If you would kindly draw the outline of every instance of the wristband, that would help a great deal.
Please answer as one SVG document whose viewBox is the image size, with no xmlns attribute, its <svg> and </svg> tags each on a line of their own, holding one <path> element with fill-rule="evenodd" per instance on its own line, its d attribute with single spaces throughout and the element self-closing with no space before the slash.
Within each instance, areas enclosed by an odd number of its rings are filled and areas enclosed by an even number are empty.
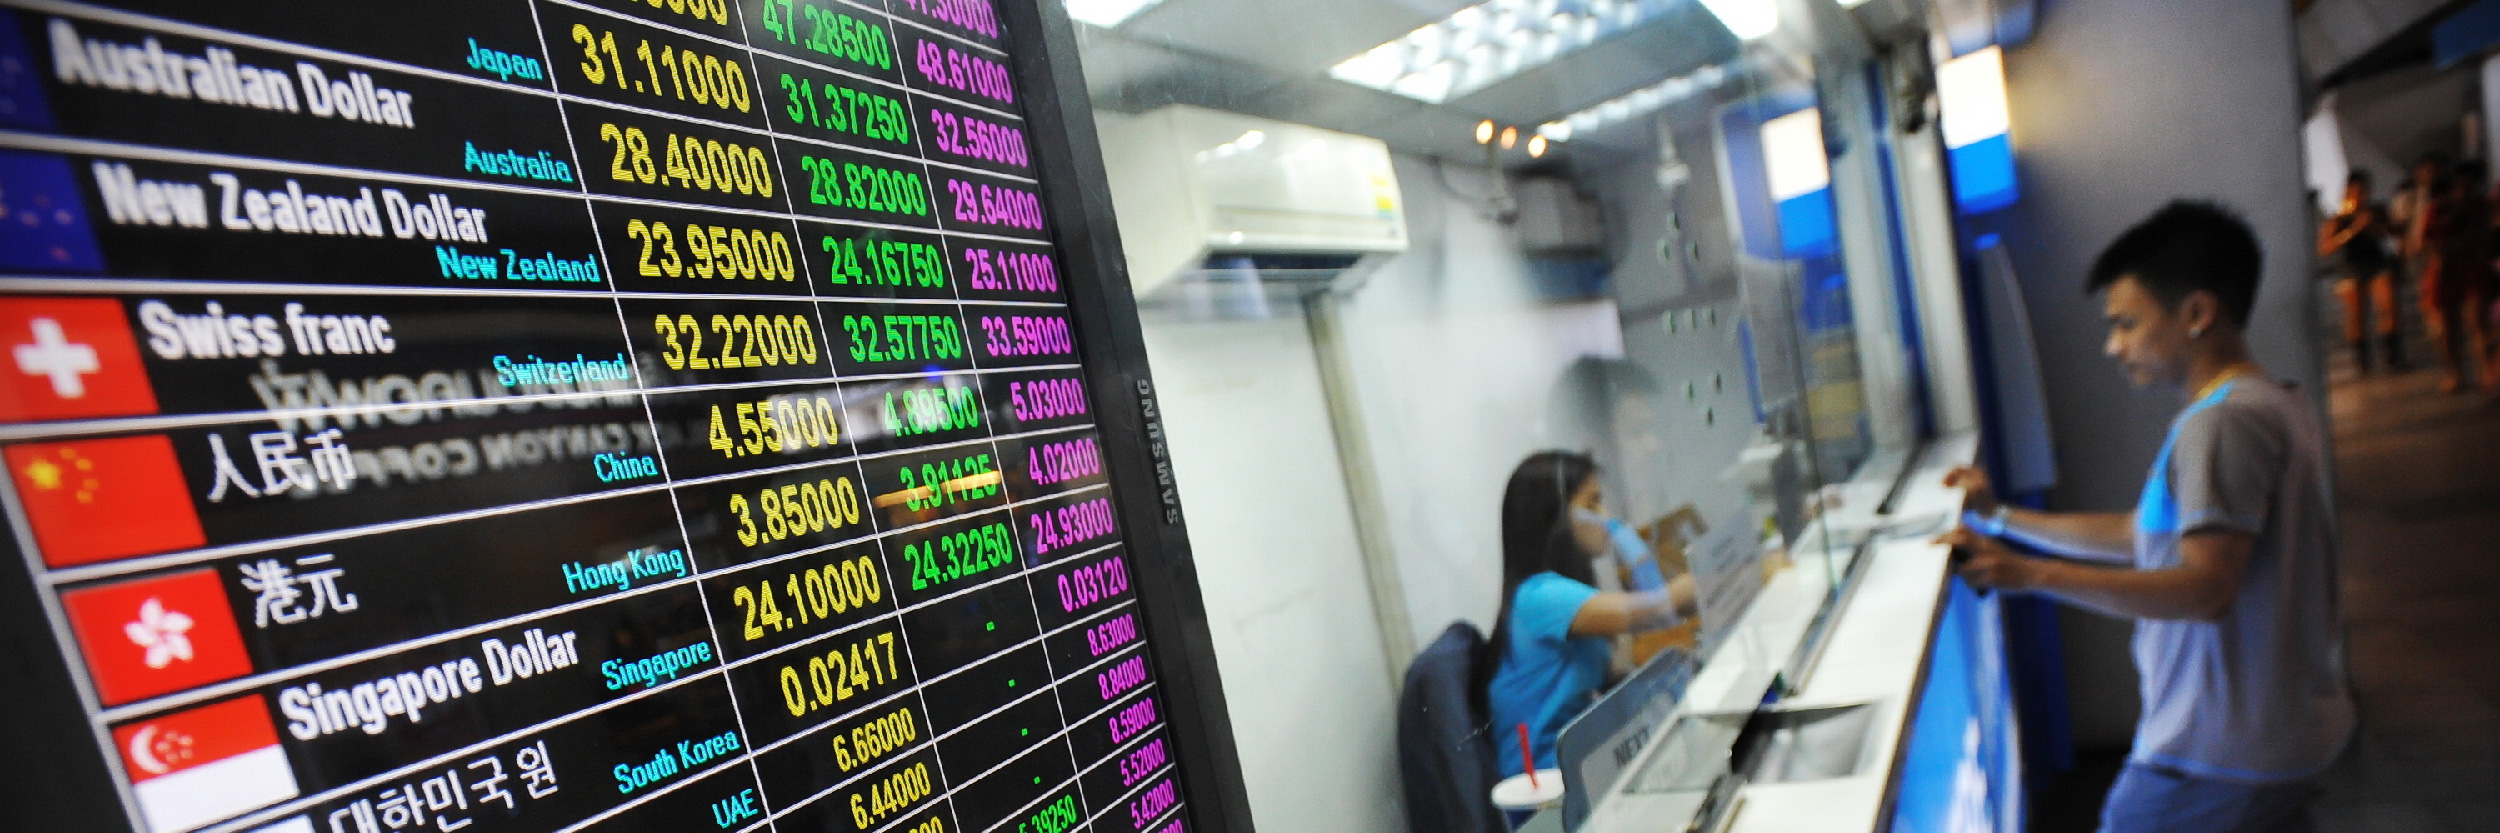
<svg viewBox="0 0 2500 833">
<path fill-rule="evenodd" d="M 2010 512 L 2009 507 L 2001 504 L 1993 512 L 1984 515 L 1974 510 L 1966 510 L 1961 517 L 1963 525 L 1986 536 L 1993 537 L 2002 537 L 2006 532 L 2008 525 Z"/>
<path fill-rule="evenodd" d="M 2001 537 L 2005 535 L 2010 517 L 2010 507 L 2001 503 L 1994 511 L 1987 516 L 1980 531 L 1991 537 Z"/>
</svg>

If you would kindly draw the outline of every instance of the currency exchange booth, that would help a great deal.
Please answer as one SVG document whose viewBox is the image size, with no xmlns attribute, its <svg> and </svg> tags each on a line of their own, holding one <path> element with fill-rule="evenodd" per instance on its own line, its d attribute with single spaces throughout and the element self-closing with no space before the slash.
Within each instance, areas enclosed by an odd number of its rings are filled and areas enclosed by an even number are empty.
<svg viewBox="0 0 2500 833">
<path fill-rule="evenodd" d="M 328 3 L 0 2 L 0 342 L 0 452 L 11 562 L 0 570 L 0 792 L 8 829 L 329 833 L 404 831 L 1162 831 L 1247 829 L 1241 784 L 1190 559 L 1092 136 L 1065 16 L 987 0 L 480 0 Z"/>
</svg>

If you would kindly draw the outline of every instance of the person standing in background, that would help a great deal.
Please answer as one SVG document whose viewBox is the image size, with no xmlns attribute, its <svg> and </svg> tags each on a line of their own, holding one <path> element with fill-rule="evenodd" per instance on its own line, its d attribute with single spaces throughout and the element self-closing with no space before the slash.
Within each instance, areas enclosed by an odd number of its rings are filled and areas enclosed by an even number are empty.
<svg viewBox="0 0 2500 833">
<path fill-rule="evenodd" d="M 2472 363 L 2481 363 L 2480 382 L 2487 386 L 2500 384 L 2500 375 L 2495 375 L 2484 324 L 2491 291 L 2492 213 L 2485 192 L 2485 170 L 2480 162 L 2469 161 L 2431 178 L 2432 187 L 2420 207 L 2409 249 L 2423 262 L 2420 292 L 2429 337 L 2446 370 L 2440 388 L 2446 394 L 2463 389 Z M 2465 350 L 2458 349 L 2461 335 Z"/>
<path fill-rule="evenodd" d="M 2397 239 L 2399 288 L 2411 287 L 2417 302 L 2426 302 L 2424 291 L 2430 281 L 2426 254 L 2418 243 L 2436 180 L 2445 175 L 2445 157 L 2434 150 L 2421 155 L 2390 202 L 2391 233 Z"/>
<path fill-rule="evenodd" d="M 2419 190 L 2414 176 L 2409 171 L 2406 176 L 2397 183 L 2386 206 L 2389 234 L 2401 240 L 2410 230 L 2415 214 L 2415 206 L 2419 198 Z"/>
<path fill-rule="evenodd" d="M 2317 247 L 2320 258 L 2341 255 L 2344 274 L 2334 285 L 2343 309 L 2343 334 L 2362 373 L 2372 372 L 2372 341 L 2378 344 L 2389 370 L 2400 372 L 2405 369 L 2396 296 L 2396 272 L 2398 265 L 2389 248 L 2387 216 L 2371 198 L 2371 176 L 2366 170 L 2355 170 L 2349 175 L 2338 214 L 2326 220 L 2319 229 Z"/>
</svg>

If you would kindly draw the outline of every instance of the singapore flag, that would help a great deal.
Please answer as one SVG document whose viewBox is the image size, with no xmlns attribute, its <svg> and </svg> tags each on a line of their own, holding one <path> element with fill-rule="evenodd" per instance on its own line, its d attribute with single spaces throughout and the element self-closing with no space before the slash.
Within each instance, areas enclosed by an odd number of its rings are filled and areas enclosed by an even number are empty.
<svg viewBox="0 0 2500 833">
<path fill-rule="evenodd" d="M 182 833 L 225 818 L 297 796 L 300 790 L 262 698 L 254 695 L 121 725 L 113 732 L 150 833 Z"/>
</svg>

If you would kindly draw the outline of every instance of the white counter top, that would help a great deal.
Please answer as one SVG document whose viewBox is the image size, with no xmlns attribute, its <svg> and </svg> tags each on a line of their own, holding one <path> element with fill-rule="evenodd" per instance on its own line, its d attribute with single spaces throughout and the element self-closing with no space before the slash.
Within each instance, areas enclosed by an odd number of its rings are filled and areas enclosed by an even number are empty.
<svg viewBox="0 0 2500 833">
<path fill-rule="evenodd" d="M 1814 525 L 1844 542 L 1874 536 L 1865 566 L 1831 626 L 1819 659 L 1804 670 L 1802 685 L 1777 705 L 1782 710 L 1869 703 L 1874 710 L 1863 765 L 1855 776 L 1815 781 L 1750 784 L 1739 790 L 1728 828 L 1731 833 L 1784 833 L 1877 830 L 1928 654 L 1948 578 L 1949 549 L 1930 542 L 1960 509 L 1962 493 L 1942 486 L 1943 473 L 1976 457 L 1977 439 L 1965 436 L 1931 443 L 1914 463 L 1890 513 L 1874 514 L 1884 491 L 1852 487 L 1852 499 Z M 1750 711 L 1759 703 L 1775 671 L 1787 664 L 1807 635 L 1829 587 L 1828 548 L 1807 547 L 1793 567 L 1775 575 L 1689 685 L 1677 715 Z M 1695 793 L 1635 794 L 1617 791 L 1596 808 L 1584 829 L 1609 832 L 1681 829 L 1701 797 Z M 1665 754 L 1658 743 L 1642 756 Z"/>
<path fill-rule="evenodd" d="M 1870 740 L 1869 765 L 1856 776 L 1813 782 L 1747 785 L 1740 794 L 1745 801 L 1728 829 L 1732 833 L 1796 833 L 1800 831 L 1869 831 L 1877 829 L 1892 766 L 1909 727 L 1909 708 L 1925 662 L 1946 579 L 1947 548 L 1916 540 L 1879 543 L 1857 590 L 1836 626 L 1822 661 L 1803 689 L 1780 704 L 1786 709 L 1873 702 L 1878 730 Z"/>
<path fill-rule="evenodd" d="M 1909 728 L 1910 708 L 1927 663 L 1948 577 L 1949 548 L 1929 542 L 1937 528 L 1960 509 L 1961 492 L 1942 486 L 1943 473 L 1976 457 L 1976 438 L 1964 438 L 1934 443 L 1913 469 L 1881 534 L 1894 536 L 1871 547 L 1871 561 L 1836 622 L 1821 659 L 1801 689 L 1780 704 L 1784 709 L 1873 702 L 1876 729 L 1867 767 L 1852 777 L 1809 782 L 1747 785 L 1728 833 L 1855 832 L 1881 830 L 1887 789 Z"/>
</svg>

